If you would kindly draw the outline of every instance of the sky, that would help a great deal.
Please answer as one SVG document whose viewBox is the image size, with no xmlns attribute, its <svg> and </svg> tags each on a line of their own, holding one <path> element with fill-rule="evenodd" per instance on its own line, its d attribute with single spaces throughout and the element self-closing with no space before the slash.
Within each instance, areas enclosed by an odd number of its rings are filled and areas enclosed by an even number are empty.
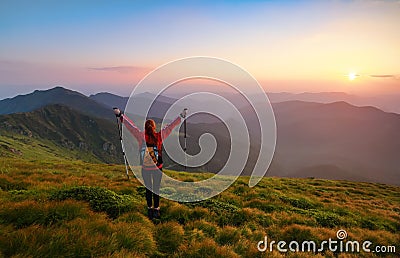
<svg viewBox="0 0 400 258">
<path fill-rule="evenodd" d="M 400 93 L 400 1 L 359 0 L 349 1 L 300 1 L 141 1 L 35 1 L 5 0 L 0 2 L 0 99 L 30 92 L 36 89 L 46 89 L 59 85 L 88 94 L 105 91 L 127 96 L 141 79 L 155 68 L 170 61 L 191 56 L 209 56 L 221 58 L 237 64 L 253 75 L 267 92 L 344 92 L 361 95 L 390 94 Z"/>
</svg>

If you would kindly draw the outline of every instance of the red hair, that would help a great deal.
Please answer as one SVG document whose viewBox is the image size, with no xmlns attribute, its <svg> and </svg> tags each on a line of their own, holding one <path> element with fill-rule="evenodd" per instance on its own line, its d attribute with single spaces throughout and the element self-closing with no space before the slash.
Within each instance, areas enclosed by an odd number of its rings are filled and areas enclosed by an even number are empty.
<svg viewBox="0 0 400 258">
<path fill-rule="evenodd" d="M 145 129 L 146 143 L 152 145 L 157 145 L 156 129 L 156 125 L 154 120 L 150 119 L 148 119 L 145 123 Z"/>
</svg>

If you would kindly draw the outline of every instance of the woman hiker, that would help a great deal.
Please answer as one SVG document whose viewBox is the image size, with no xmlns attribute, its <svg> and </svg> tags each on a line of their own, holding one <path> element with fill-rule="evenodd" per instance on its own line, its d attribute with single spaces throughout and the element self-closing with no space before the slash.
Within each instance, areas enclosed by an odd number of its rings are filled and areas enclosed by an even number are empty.
<svg viewBox="0 0 400 258">
<path fill-rule="evenodd" d="M 159 193 L 162 175 L 162 169 L 163 165 L 162 156 L 162 143 L 170 134 L 175 127 L 180 124 L 182 118 L 186 118 L 186 109 L 172 122 L 165 127 L 160 132 L 156 132 L 156 125 L 153 119 L 148 119 L 145 123 L 145 131 L 140 131 L 139 129 L 132 120 L 131 120 L 118 109 L 114 110 L 116 116 L 120 117 L 120 121 L 125 124 L 130 133 L 135 137 L 138 142 L 140 149 L 140 154 L 142 169 L 141 168 L 142 175 L 146 189 L 146 198 L 148 209 L 148 217 L 151 219 L 156 218 L 160 218 Z"/>
</svg>

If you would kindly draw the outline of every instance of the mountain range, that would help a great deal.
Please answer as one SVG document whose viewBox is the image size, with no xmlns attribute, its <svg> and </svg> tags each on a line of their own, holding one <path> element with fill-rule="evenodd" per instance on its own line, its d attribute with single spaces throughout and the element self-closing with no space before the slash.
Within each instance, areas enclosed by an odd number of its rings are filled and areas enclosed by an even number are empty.
<svg viewBox="0 0 400 258">
<path fill-rule="evenodd" d="M 400 114 L 400 94 L 385 95 L 363 96 L 359 96 L 345 93 L 341 92 L 328 92 L 312 93 L 306 92 L 297 94 L 293 93 L 282 92 L 280 93 L 268 93 L 269 100 L 274 103 L 288 101 L 293 101 L 295 100 L 309 102 L 326 103 L 330 103 L 334 102 L 343 101 L 356 106 L 373 106 L 378 108 L 386 112 L 391 112 Z"/>
<path fill-rule="evenodd" d="M 116 133 L 116 125 L 105 119 L 89 116 L 64 105 L 52 104 L 29 112 L 10 114 L 0 116 L 0 143 L 4 151 L 12 151 L 21 155 L 26 151 L 28 155 L 34 156 L 35 152 L 45 153 L 50 157 L 55 157 L 53 156 L 80 159 L 93 162 L 120 163 L 123 161 L 120 154 L 119 137 Z M 21 150 L 25 144 L 36 146 L 31 150 Z M 10 140 L 16 143 L 13 147 Z"/>
<path fill-rule="evenodd" d="M 275 156 L 282 166 L 285 176 L 296 177 L 303 177 L 312 176 L 332 179 L 338 177 L 351 180 L 395 183 L 399 184 L 400 168 L 399 154 L 400 150 L 400 140 L 398 136 L 400 131 L 400 115 L 392 113 L 387 113 L 373 107 L 356 107 L 344 102 L 338 102 L 327 104 L 293 101 L 274 104 L 274 110 L 277 122 L 278 142 Z"/>
<path fill-rule="evenodd" d="M 58 104 L 73 108 L 81 113 L 96 117 L 110 119 L 114 119 L 114 117 L 107 106 L 101 103 L 91 99 L 81 93 L 60 87 L 56 87 L 49 90 L 37 90 L 29 94 L 17 96 L 13 98 L 8 98 L 0 101 L 0 114 L 11 114 L 15 113 L 28 112 L 47 106 L 47 105 Z"/>
<path fill-rule="evenodd" d="M 274 158 L 267 175 L 272 176 L 297 177 L 309 177 L 377 182 L 400 185 L 400 139 L 398 135 L 400 128 L 400 115 L 386 112 L 373 107 L 357 107 L 344 102 L 320 103 L 301 101 L 285 101 L 273 103 L 277 126 L 277 144 Z M 116 106 L 123 107 L 128 99 L 107 93 L 101 93 L 87 97 L 83 94 L 59 87 L 45 91 L 36 91 L 30 94 L 0 101 L 1 114 L 0 119 L 0 155 L 24 156 L 28 151 L 23 148 L 22 141 L 34 141 L 37 151 L 45 151 L 51 156 L 53 152 L 45 149 L 55 148 L 64 155 L 72 158 L 109 163 L 122 163 L 118 138 L 118 133 L 111 107 Z M 193 154 L 199 151 L 198 138 L 207 131 L 217 137 L 218 147 L 213 159 L 202 167 L 196 169 L 213 172 L 218 171 L 227 159 L 227 154 L 230 147 L 229 133 L 223 123 L 208 118 L 206 114 L 200 114 L 188 119 L 188 152 Z M 249 160 L 243 174 L 249 174 L 257 157 L 259 132 L 255 128 L 256 116 L 248 106 L 242 106 L 240 110 L 250 128 L 251 142 L 252 146 Z M 163 97 L 156 100 L 153 116 L 161 116 L 175 100 L 169 97 Z M 172 169 L 183 169 L 166 157 L 165 165 Z M 151 93 L 144 93 L 140 98 L 152 98 Z"/>
</svg>

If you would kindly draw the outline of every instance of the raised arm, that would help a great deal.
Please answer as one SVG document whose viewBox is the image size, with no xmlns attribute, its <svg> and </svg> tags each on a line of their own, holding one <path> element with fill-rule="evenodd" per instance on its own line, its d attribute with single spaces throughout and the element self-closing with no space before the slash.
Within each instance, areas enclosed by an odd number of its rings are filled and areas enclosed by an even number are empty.
<svg viewBox="0 0 400 258">
<path fill-rule="evenodd" d="M 178 125 L 179 125 L 181 121 L 181 117 L 179 115 L 174 121 L 167 125 L 161 130 L 161 134 L 162 140 L 163 140 L 169 136 L 174 128 Z"/>
<path fill-rule="evenodd" d="M 185 119 L 187 115 L 187 108 L 185 108 L 179 116 L 172 122 L 166 126 L 161 130 L 161 136 L 162 140 L 163 140 L 169 136 L 174 128 L 181 122 L 181 118 Z"/>
<path fill-rule="evenodd" d="M 125 115 L 121 115 L 120 118 L 121 123 L 124 123 L 128 130 L 136 139 L 140 144 L 143 140 L 143 134 L 135 124 L 132 120 L 131 120 Z"/>
</svg>

